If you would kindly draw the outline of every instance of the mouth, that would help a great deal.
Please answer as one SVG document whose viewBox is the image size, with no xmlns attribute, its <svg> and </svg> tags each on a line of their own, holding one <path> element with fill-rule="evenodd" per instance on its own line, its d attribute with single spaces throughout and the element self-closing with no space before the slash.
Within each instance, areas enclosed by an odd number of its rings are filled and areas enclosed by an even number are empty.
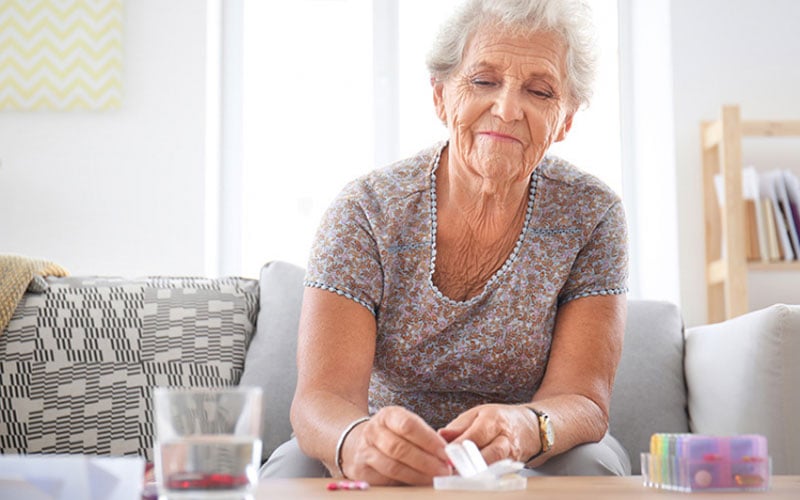
<svg viewBox="0 0 800 500">
<path fill-rule="evenodd" d="M 495 141 L 502 142 L 521 143 L 521 141 L 515 137 L 511 135 L 495 131 L 480 131 L 478 135 Z"/>
</svg>

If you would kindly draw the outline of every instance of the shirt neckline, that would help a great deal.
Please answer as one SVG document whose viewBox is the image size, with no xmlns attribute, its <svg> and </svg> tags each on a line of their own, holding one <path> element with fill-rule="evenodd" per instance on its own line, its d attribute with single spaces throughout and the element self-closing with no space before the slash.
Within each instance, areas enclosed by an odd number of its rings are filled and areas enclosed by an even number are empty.
<svg viewBox="0 0 800 500">
<path fill-rule="evenodd" d="M 467 306 L 477 302 L 487 294 L 492 287 L 502 276 L 506 274 L 518 257 L 525 239 L 532 216 L 534 202 L 539 175 L 536 168 L 531 175 L 528 202 L 523 225 L 514 247 L 503 265 L 488 279 L 480 293 L 464 301 L 456 300 L 447 296 L 434 284 L 433 277 L 435 273 L 437 252 L 436 239 L 438 222 L 437 209 L 436 174 L 440 164 L 441 155 L 448 144 L 447 140 L 440 145 L 433 159 L 430 171 L 430 240 L 429 285 L 438 298 L 452 305 Z"/>
</svg>

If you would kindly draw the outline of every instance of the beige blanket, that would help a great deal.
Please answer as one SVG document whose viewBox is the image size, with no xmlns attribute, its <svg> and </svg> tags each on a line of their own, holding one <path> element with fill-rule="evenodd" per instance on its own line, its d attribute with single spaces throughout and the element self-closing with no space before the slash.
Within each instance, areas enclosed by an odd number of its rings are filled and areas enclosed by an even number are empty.
<svg viewBox="0 0 800 500">
<path fill-rule="evenodd" d="M 66 276 L 68 272 L 60 266 L 48 261 L 15 255 L 8 255 L 0 254 L 0 336 L 4 331 L 19 302 L 35 275 L 46 276 Z"/>
</svg>

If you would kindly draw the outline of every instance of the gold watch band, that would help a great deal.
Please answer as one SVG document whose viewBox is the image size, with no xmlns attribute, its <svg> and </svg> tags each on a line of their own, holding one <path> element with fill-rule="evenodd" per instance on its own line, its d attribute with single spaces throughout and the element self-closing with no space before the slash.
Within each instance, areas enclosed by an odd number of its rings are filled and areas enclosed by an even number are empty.
<svg viewBox="0 0 800 500">
<path fill-rule="evenodd" d="M 541 446 L 540 450 L 528 459 L 525 463 L 528 463 L 552 449 L 554 442 L 554 435 L 551 422 L 548 414 L 540 410 L 538 410 L 530 406 L 525 406 L 536 416 L 538 427 L 538 429 Z"/>
</svg>

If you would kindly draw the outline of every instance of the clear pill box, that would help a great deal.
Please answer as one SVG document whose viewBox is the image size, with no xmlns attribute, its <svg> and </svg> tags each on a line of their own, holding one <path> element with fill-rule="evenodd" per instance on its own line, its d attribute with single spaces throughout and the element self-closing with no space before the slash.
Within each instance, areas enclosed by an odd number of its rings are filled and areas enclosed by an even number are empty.
<svg viewBox="0 0 800 500">
<path fill-rule="evenodd" d="M 644 484 L 649 487 L 686 492 L 711 491 L 764 491 L 768 489 L 771 472 L 771 461 L 767 451 L 767 439 L 762 435 L 713 436 L 692 434 L 665 434 L 654 434 L 651 438 L 650 453 L 641 454 L 642 473 Z"/>
</svg>

